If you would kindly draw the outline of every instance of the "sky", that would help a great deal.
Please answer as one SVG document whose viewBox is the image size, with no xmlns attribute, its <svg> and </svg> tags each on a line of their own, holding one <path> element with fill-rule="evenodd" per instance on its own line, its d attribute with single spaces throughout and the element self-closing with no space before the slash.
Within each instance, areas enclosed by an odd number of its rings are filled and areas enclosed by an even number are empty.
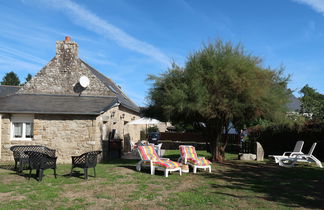
<svg viewBox="0 0 324 210">
<path fill-rule="evenodd" d="M 324 0 L 162 0 L 26 0 L 12 0 L 8 1 L 0 1 L 0 81 L 7 72 L 14 71 L 23 83 L 28 73 L 34 76 L 55 56 L 55 44 L 57 40 L 64 40 L 65 36 L 70 36 L 79 46 L 79 57 L 93 67 L 120 85 L 125 93 L 136 103 L 144 107 L 147 103 L 146 97 L 153 82 L 146 80 L 149 74 L 158 75 L 168 70 L 172 61 L 183 67 L 189 55 L 202 48 L 204 44 L 220 39 L 224 41 L 230 41 L 235 45 L 239 43 L 243 45 L 247 53 L 260 57 L 263 61 L 262 65 L 274 69 L 284 68 L 285 75 L 291 75 L 288 87 L 293 90 L 295 95 L 299 96 L 298 92 L 306 83 L 324 95 Z"/>
</svg>

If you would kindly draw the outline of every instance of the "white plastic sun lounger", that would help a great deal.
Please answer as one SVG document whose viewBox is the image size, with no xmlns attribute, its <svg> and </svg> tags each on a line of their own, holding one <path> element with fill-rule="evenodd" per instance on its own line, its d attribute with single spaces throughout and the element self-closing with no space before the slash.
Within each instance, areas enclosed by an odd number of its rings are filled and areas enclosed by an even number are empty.
<svg viewBox="0 0 324 210">
<path fill-rule="evenodd" d="M 321 168 L 323 168 L 322 163 L 314 156 L 312 154 L 317 144 L 315 141 L 310 149 L 308 153 L 309 154 L 297 154 L 296 156 L 285 158 L 280 159 L 278 163 L 279 163 L 280 166 L 287 167 L 292 167 L 298 162 L 316 163 L 317 166 Z"/>
<path fill-rule="evenodd" d="M 273 157 L 274 158 L 276 163 L 279 163 L 280 160 L 283 159 L 294 157 L 297 155 L 304 154 L 302 151 L 303 145 L 304 145 L 304 141 L 297 141 L 294 148 L 292 152 L 291 151 L 287 152 L 285 152 L 281 155 L 269 155 L 269 157 Z"/>
</svg>

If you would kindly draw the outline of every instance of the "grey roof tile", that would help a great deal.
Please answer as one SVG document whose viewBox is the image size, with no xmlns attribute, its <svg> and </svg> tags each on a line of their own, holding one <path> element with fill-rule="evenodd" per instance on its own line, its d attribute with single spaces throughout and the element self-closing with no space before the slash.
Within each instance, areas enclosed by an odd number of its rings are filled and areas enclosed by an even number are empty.
<svg viewBox="0 0 324 210">
<path fill-rule="evenodd" d="M 0 97 L 3 97 L 14 94 L 22 87 L 18 86 L 14 86 L 0 85 Z"/>
<path fill-rule="evenodd" d="M 118 98 L 118 102 L 120 102 L 123 106 L 136 112 L 139 112 L 140 110 L 140 109 L 131 99 L 126 96 L 123 92 L 112 80 L 108 78 L 98 71 L 92 67 L 82 60 L 80 59 L 91 71 L 99 80 L 103 83 L 114 93 L 115 93 L 117 98 Z"/>
<path fill-rule="evenodd" d="M 98 115 L 107 110 L 117 103 L 117 99 L 114 97 L 107 97 L 85 96 L 56 95 L 27 94 L 16 94 L 11 96 L 3 97 L 0 101 L 0 113 L 23 113 L 46 114 L 64 114 L 87 115 Z"/>
<path fill-rule="evenodd" d="M 286 106 L 287 106 L 288 111 L 299 111 L 301 108 L 301 104 L 300 100 L 293 95 L 291 93 L 290 99 L 289 97 L 289 101 Z"/>
</svg>

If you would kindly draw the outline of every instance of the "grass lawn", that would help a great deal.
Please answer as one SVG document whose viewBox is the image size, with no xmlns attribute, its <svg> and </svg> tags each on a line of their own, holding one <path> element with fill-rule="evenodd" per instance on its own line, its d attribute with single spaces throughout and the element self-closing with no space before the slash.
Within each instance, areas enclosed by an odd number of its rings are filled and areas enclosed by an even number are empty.
<svg viewBox="0 0 324 210">
<path fill-rule="evenodd" d="M 97 165 L 97 178 L 92 178 L 93 170 L 89 171 L 90 176 L 88 181 L 82 180 L 83 176 L 68 177 L 70 165 L 58 165 L 58 179 L 53 178 L 53 170 L 45 170 L 45 176 L 42 182 L 37 182 L 34 178 L 27 180 L 25 176 L 15 174 L 10 165 L 0 164 L 0 209 L 93 209 L 177 209 L 181 208 L 194 209 L 237 208 L 255 208 L 282 209 L 301 208 L 324 209 L 324 169 L 318 168 L 314 165 L 299 165 L 293 168 L 282 168 L 269 161 L 261 162 L 235 160 L 237 155 L 227 154 L 228 159 L 225 163 L 213 165 L 211 175 L 203 170 L 195 174 L 190 173 L 179 176 L 179 173 L 173 173 L 167 178 L 163 177 L 163 172 L 157 172 L 156 176 L 151 176 L 148 169 L 138 173 L 135 169 L 136 160 L 120 160 Z M 167 156 L 174 160 L 178 158 L 179 151 L 168 151 Z M 197 151 L 201 156 L 210 155 L 202 151 Z M 28 171 L 24 171 L 26 176 Z"/>
</svg>

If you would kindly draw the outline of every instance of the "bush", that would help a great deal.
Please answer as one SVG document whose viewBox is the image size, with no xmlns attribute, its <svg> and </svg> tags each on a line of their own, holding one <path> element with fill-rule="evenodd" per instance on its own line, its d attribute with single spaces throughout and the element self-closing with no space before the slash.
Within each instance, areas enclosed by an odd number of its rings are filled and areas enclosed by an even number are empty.
<svg viewBox="0 0 324 210">
<path fill-rule="evenodd" d="M 324 123 L 316 123 L 318 124 L 308 122 L 301 127 L 299 126 L 282 126 L 284 125 L 271 126 L 264 128 L 260 126 L 256 126 L 250 129 L 249 130 L 249 136 L 252 140 L 259 141 L 263 147 L 266 155 L 281 154 L 286 151 L 292 151 L 296 142 L 300 140 L 304 141 L 303 153 L 308 153 L 311 146 L 314 142 L 318 142 L 318 143 L 313 153 L 314 156 L 323 161 L 324 159 L 324 153 L 320 151 L 324 151 Z"/>
</svg>

